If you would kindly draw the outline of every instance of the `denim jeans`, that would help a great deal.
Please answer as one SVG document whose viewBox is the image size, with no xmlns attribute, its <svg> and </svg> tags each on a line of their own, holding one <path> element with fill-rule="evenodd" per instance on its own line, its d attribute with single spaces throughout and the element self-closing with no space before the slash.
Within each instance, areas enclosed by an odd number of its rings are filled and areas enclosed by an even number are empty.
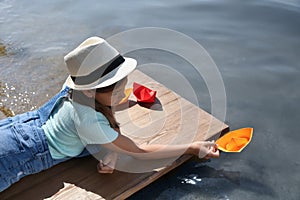
<svg viewBox="0 0 300 200">
<path fill-rule="evenodd" d="M 69 88 L 66 87 L 45 104 L 37 110 L 28 112 L 1 120 L 0 121 L 0 192 L 6 189 L 12 184 L 27 175 L 36 173 L 51 167 L 54 165 L 69 159 L 53 160 L 50 154 L 45 133 L 41 127 L 47 120 L 57 102 L 67 96 Z"/>
</svg>

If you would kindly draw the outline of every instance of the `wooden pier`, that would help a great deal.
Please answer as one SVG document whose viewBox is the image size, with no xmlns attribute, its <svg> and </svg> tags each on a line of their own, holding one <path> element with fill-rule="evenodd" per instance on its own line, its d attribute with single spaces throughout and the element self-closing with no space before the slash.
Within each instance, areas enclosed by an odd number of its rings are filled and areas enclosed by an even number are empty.
<svg viewBox="0 0 300 200">
<path fill-rule="evenodd" d="M 96 169 L 98 161 L 95 157 L 91 156 L 80 158 L 75 158 L 60 164 L 37 174 L 31 175 L 24 178 L 0 194 L 0 199 L 42 199 L 50 197 L 62 189 L 64 182 L 74 184 L 78 187 L 96 194 L 106 199 L 125 199 L 148 185 L 173 169 L 190 159 L 192 156 L 188 155 L 184 155 L 176 159 L 149 161 L 142 161 L 136 160 L 128 156 L 124 156 L 118 161 L 117 168 L 113 174 L 99 174 Z M 133 80 L 150 88 L 157 91 L 157 98 L 155 103 L 151 105 L 143 105 L 135 103 L 134 98 L 129 101 L 129 108 L 117 110 L 116 115 L 117 120 L 121 125 L 121 132 L 134 140 L 138 144 L 158 143 L 163 144 L 184 144 L 199 140 L 206 140 L 212 138 L 217 138 L 220 134 L 228 131 L 229 129 L 227 125 L 212 116 L 144 74 L 137 70 L 130 75 L 130 80 Z M 132 81 L 127 84 L 132 86 Z M 71 197 L 66 195 L 66 199 Z M 122 105 L 127 107 L 127 104 Z"/>
</svg>

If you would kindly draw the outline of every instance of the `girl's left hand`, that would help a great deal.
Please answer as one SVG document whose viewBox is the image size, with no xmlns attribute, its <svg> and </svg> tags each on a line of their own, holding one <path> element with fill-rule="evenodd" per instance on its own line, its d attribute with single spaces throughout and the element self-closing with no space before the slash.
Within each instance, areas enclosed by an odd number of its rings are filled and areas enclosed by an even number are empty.
<svg viewBox="0 0 300 200">
<path fill-rule="evenodd" d="M 193 148 L 197 149 L 195 156 L 196 154 L 200 159 L 202 158 L 207 159 L 214 158 L 218 158 L 220 156 L 219 152 L 218 147 L 214 140 L 212 141 L 199 141 L 192 144 L 192 145 L 197 146 Z"/>
<path fill-rule="evenodd" d="M 118 159 L 118 154 L 114 152 L 112 152 L 108 154 L 103 158 L 105 159 L 101 160 L 100 160 L 97 166 L 97 169 L 99 173 L 108 174 L 114 173 L 113 172 L 115 168 L 116 163 Z"/>
</svg>

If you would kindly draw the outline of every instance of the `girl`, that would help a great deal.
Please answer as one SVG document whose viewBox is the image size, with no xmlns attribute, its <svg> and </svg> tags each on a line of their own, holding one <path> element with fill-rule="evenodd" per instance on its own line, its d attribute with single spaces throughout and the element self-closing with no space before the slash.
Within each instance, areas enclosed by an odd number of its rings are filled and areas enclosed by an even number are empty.
<svg viewBox="0 0 300 200">
<path fill-rule="evenodd" d="M 214 141 L 199 141 L 184 145 L 148 145 L 138 146 L 130 139 L 120 133 L 119 126 L 112 113 L 111 107 L 116 106 L 124 96 L 124 91 L 128 76 L 136 67 L 137 63 L 134 59 L 121 56 L 118 51 L 101 38 L 97 37 L 90 37 L 64 57 L 69 75 L 62 90 L 49 101 L 37 110 L 18 115 L 14 117 L 5 119 L 0 121 L 0 191 L 4 190 L 24 176 L 42 171 L 68 159 L 87 155 L 86 146 L 91 145 L 100 145 L 112 152 L 105 157 L 103 161 L 99 160 L 98 169 L 99 173 L 112 173 L 117 159 L 117 153 L 123 153 L 139 159 L 155 159 L 176 157 L 182 154 L 191 154 L 203 158 L 219 157 L 219 152 Z"/>
</svg>

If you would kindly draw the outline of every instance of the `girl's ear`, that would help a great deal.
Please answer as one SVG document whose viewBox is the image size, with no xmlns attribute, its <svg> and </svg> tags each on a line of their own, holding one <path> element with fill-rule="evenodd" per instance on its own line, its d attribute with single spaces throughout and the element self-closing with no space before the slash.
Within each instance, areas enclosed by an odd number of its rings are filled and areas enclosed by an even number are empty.
<svg viewBox="0 0 300 200">
<path fill-rule="evenodd" d="M 95 96 L 95 91 L 93 90 L 83 90 L 83 92 L 82 90 L 83 94 L 90 98 L 94 98 Z"/>
</svg>

